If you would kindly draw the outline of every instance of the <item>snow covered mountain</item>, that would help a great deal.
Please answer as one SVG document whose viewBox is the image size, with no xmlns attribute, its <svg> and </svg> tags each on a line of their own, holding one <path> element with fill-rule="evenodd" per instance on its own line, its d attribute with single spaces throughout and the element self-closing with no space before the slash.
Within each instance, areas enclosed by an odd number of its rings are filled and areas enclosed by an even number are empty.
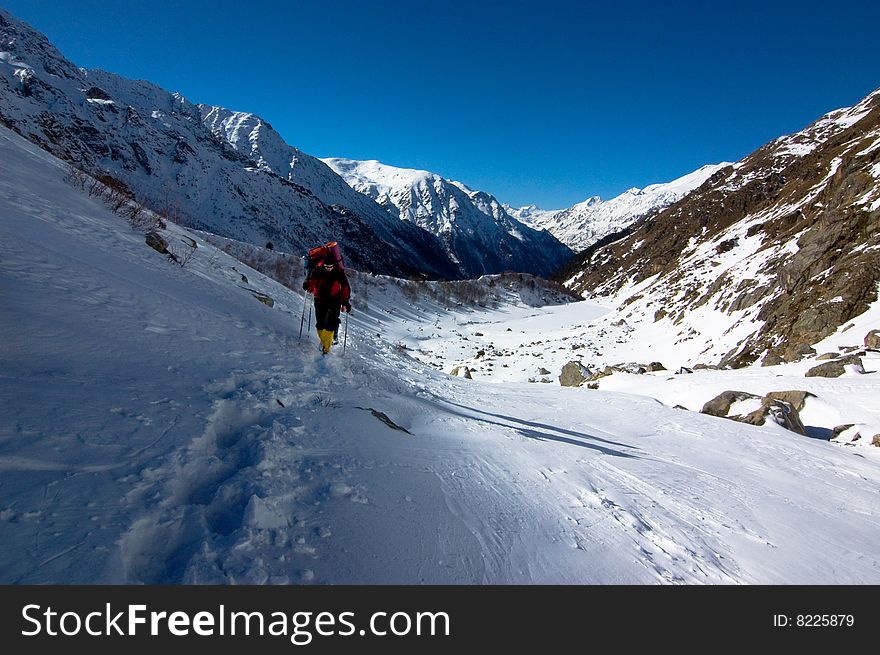
<svg viewBox="0 0 880 655">
<path fill-rule="evenodd" d="M 39 33 L 0 9 L 0 122 L 88 173 L 107 175 L 122 183 L 138 201 L 193 226 L 260 245 L 270 241 L 281 250 L 300 253 L 315 244 L 338 239 L 349 264 L 362 269 L 404 275 L 425 274 L 450 278 L 459 274 L 435 237 L 411 223 L 402 223 L 351 190 L 327 166 L 284 143 L 272 128 L 255 116 L 194 105 L 177 93 L 170 93 L 148 82 L 129 80 L 104 71 L 79 69 L 67 60 Z M 239 136 L 250 139 L 247 144 L 239 142 Z"/>
<path fill-rule="evenodd" d="M 566 209 L 551 211 L 541 210 L 533 205 L 514 209 L 505 206 L 511 215 L 538 229 L 546 229 L 575 251 L 581 251 L 611 234 L 621 231 L 640 218 L 652 212 L 669 206 L 700 186 L 716 172 L 731 164 L 725 162 L 718 164 L 704 166 L 697 170 L 670 182 L 650 185 L 643 189 L 633 188 L 610 200 L 604 201 L 597 195 Z"/>
<path fill-rule="evenodd" d="M 648 339 L 671 340 L 691 349 L 692 361 L 738 367 L 759 361 L 767 366 L 817 354 L 814 345 L 862 313 L 877 299 L 880 280 L 880 91 L 875 91 L 855 106 L 833 111 L 798 133 L 778 138 L 735 164 L 716 172 L 704 185 L 665 210 L 633 224 L 625 238 L 579 255 L 564 272 L 569 287 L 594 297 L 605 296 L 620 308 L 618 318 Z"/>
<path fill-rule="evenodd" d="M 574 254 L 548 232 L 530 228 L 511 217 L 494 197 L 486 193 L 471 190 L 463 184 L 445 179 L 437 174 L 426 171 L 398 168 L 375 161 L 359 161 L 341 158 L 328 158 L 322 160 L 337 172 L 349 185 L 406 222 L 416 224 L 440 238 L 450 256 L 467 276 L 510 270 L 546 275 L 554 272 Z"/>
<path fill-rule="evenodd" d="M 497 279 L 421 284 L 382 276 L 352 275 L 355 311 L 348 319 L 347 348 L 321 358 L 313 332 L 296 337 L 303 296 L 218 249 L 202 233 L 171 223 L 162 232 L 169 243 L 197 245 L 183 267 L 155 251 L 115 212 L 68 183 L 65 162 L 0 126 L 0 454 L 0 583 L 13 585 L 106 584 L 320 584 L 783 584 L 878 585 L 880 450 L 865 440 L 843 443 L 794 434 L 772 421 L 760 427 L 686 410 L 719 388 L 778 390 L 807 382 L 816 402 L 813 426 L 840 419 L 880 425 L 876 401 L 879 355 L 864 359 L 871 373 L 835 379 L 805 378 L 799 364 L 747 371 L 699 371 L 687 376 L 611 374 L 599 390 L 530 383 L 514 377 L 557 364 L 589 347 L 613 349 L 619 336 L 591 326 L 612 310 L 590 302 L 535 303 L 544 293 Z M 439 293 L 455 286 L 492 293 L 497 306 L 458 304 Z M 448 375 L 457 351 L 484 349 L 472 380 Z M 857 343 L 868 327 L 880 328 L 880 304 L 836 339 L 841 345 Z"/>
</svg>

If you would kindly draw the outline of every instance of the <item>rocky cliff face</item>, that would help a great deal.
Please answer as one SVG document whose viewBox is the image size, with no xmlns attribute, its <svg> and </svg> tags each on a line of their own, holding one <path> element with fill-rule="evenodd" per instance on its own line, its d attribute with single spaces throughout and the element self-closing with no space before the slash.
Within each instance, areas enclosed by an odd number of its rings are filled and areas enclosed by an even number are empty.
<svg viewBox="0 0 880 655">
<path fill-rule="evenodd" d="M 705 342 L 704 357 L 735 368 L 756 362 L 767 365 L 798 359 L 812 352 L 811 346 L 866 310 L 877 298 L 880 275 L 880 91 L 876 91 L 854 107 L 831 112 L 801 132 L 775 140 L 736 164 L 718 171 L 698 189 L 665 210 L 637 222 L 613 243 L 587 250 L 562 273 L 569 287 L 587 295 L 612 296 L 631 320 L 668 322 L 682 340 L 701 339 Z"/>
<path fill-rule="evenodd" d="M 457 276 L 457 267 L 449 260 L 437 238 L 414 225 L 391 219 L 382 208 L 368 203 L 349 189 L 351 203 L 345 203 L 347 186 L 324 165 L 309 170 L 311 177 L 301 180 L 280 174 L 245 150 L 237 150 L 222 132 L 203 122 L 203 108 L 147 82 L 129 80 L 107 72 L 79 69 L 63 57 L 42 35 L 0 9 L 0 122 L 75 166 L 95 175 L 108 175 L 120 181 L 150 207 L 190 226 L 259 245 L 270 241 L 280 250 L 299 253 L 320 242 L 339 240 L 349 266 L 394 275 Z M 341 192 L 331 198 L 328 189 Z"/>
</svg>

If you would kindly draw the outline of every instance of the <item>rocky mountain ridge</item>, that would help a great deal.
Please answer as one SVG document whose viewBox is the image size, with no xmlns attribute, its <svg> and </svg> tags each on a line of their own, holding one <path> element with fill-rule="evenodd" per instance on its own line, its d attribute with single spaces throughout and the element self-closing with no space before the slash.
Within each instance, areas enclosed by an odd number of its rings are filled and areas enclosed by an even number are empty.
<svg viewBox="0 0 880 655">
<path fill-rule="evenodd" d="M 495 197 L 487 193 L 473 190 L 461 183 L 446 179 L 432 172 L 394 167 L 375 161 L 359 161 L 341 158 L 328 158 L 323 160 L 353 188 L 377 203 L 402 220 L 416 224 L 439 238 L 452 259 L 471 277 L 501 270 L 523 271 L 543 275 L 553 274 L 574 253 L 547 231 L 533 229 L 512 218 Z"/>
<path fill-rule="evenodd" d="M 562 274 L 567 286 L 590 297 L 604 296 L 619 304 L 619 315 L 633 329 L 665 330 L 679 341 L 702 342 L 701 359 L 736 368 L 757 362 L 767 365 L 795 361 L 816 352 L 811 346 L 843 326 L 877 300 L 880 277 L 880 91 L 876 91 L 854 106 L 831 112 L 797 134 L 778 138 L 735 164 L 717 171 L 698 189 L 661 212 L 636 222 L 615 242 L 589 250 L 573 260 Z"/>
<path fill-rule="evenodd" d="M 233 113 L 196 105 L 149 82 L 130 80 L 105 71 L 80 69 L 67 60 L 44 36 L 0 9 L 0 123 L 91 174 L 111 176 L 152 209 L 188 225 L 259 245 L 269 242 L 288 252 L 303 252 L 316 243 L 337 240 L 344 244 L 345 257 L 351 266 L 394 275 L 459 276 L 459 269 L 449 260 L 437 238 L 414 225 L 393 219 L 380 207 L 367 203 L 319 161 L 301 152 L 287 172 L 275 170 L 266 160 L 255 159 L 252 150 L 234 148 L 220 124 Z M 261 122 L 267 134 L 272 128 Z"/>
</svg>

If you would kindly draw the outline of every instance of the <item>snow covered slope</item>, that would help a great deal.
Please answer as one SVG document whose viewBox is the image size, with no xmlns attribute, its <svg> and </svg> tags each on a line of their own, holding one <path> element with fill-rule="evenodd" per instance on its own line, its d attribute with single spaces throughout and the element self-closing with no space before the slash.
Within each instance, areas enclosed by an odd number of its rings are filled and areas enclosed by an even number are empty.
<svg viewBox="0 0 880 655">
<path fill-rule="evenodd" d="M 569 208 L 555 211 L 545 211 L 532 206 L 510 210 L 510 214 L 537 229 L 546 229 L 575 251 L 581 251 L 610 234 L 621 231 L 640 218 L 652 212 L 669 206 L 697 188 L 718 171 L 730 165 L 726 162 L 706 166 L 670 182 L 650 185 L 643 189 L 633 188 L 610 200 L 604 201 L 598 196 L 594 196 Z"/>
<path fill-rule="evenodd" d="M 170 93 L 148 82 L 130 80 L 104 71 L 77 69 L 40 34 L 0 9 L 0 122 L 89 173 L 109 175 L 125 184 L 138 199 L 180 222 L 262 246 L 268 241 L 291 252 L 305 252 L 311 245 L 338 240 L 349 263 L 366 269 L 402 275 L 456 276 L 457 270 L 435 237 L 414 225 L 390 219 L 386 212 L 350 190 L 328 167 L 283 143 L 270 127 L 252 115 L 193 105 L 178 93 Z M 252 147 L 241 147 L 235 138 L 242 133 L 253 139 Z"/>
<path fill-rule="evenodd" d="M 345 349 L 321 359 L 312 333 L 297 339 L 303 297 L 229 257 L 198 234 L 172 224 L 162 233 L 174 245 L 192 239 L 199 245 L 183 268 L 145 245 L 143 236 L 102 204 L 65 184 L 65 164 L 10 131 L 0 127 L 0 468 L 0 581 L 7 583 L 127 583 L 312 584 L 377 583 L 879 584 L 880 567 L 874 554 L 880 534 L 880 451 L 800 437 L 773 424 L 760 428 L 670 407 L 652 398 L 625 393 L 524 383 L 492 384 L 452 377 L 420 361 L 399 337 L 433 334 L 479 317 L 477 310 L 412 295 L 393 279 L 359 275 Z M 541 314 L 512 298 L 494 309 L 494 330 L 511 335 L 500 325 L 514 313 Z M 570 302 L 553 308 L 599 316 L 606 308 Z M 546 335 L 576 318 L 547 314 Z M 272 308 L 255 298 L 255 292 L 274 299 Z"/>
<path fill-rule="evenodd" d="M 360 161 L 338 158 L 323 159 L 354 188 L 405 221 L 416 224 L 441 238 L 452 260 L 457 262 L 464 275 L 470 277 L 508 270 L 546 275 L 554 273 L 573 253 L 548 232 L 535 230 L 512 218 L 495 198 L 486 193 L 473 191 L 461 183 L 447 180 L 432 172 L 394 167 L 375 161 Z"/>
</svg>

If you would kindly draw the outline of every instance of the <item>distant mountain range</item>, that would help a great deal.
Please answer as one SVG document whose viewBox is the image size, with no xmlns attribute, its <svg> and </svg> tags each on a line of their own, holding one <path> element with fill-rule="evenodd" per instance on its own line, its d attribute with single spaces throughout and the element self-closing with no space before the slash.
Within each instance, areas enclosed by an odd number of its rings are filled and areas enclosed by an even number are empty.
<svg viewBox="0 0 880 655">
<path fill-rule="evenodd" d="M 537 274 L 548 275 L 554 272 L 574 254 L 547 231 L 533 229 L 511 217 L 497 199 L 485 192 L 473 191 L 462 183 L 448 180 L 432 172 L 394 167 L 375 161 L 360 161 L 338 158 L 329 158 L 323 160 L 353 188 L 404 221 L 413 223 L 439 237 L 450 256 L 463 270 L 483 274 L 501 270 L 521 270 L 526 261 Z"/>
<path fill-rule="evenodd" d="M 708 165 L 668 183 L 654 184 L 641 189 L 633 188 L 612 199 L 605 201 L 598 196 L 594 196 L 569 208 L 560 210 L 543 210 L 531 205 L 518 208 L 504 207 L 508 214 L 534 228 L 547 230 L 575 251 L 583 250 L 605 237 L 627 227 L 638 219 L 674 203 L 701 185 L 717 171 L 731 164 L 725 162 L 714 165 Z"/>
</svg>

